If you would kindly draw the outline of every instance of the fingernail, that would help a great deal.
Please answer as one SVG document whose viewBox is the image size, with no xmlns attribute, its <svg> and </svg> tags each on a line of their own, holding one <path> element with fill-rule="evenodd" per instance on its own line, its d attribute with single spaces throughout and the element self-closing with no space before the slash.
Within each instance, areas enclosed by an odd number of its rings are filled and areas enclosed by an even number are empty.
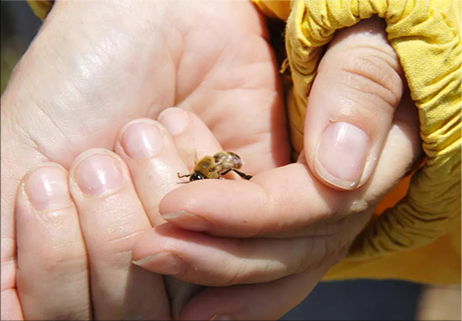
<svg viewBox="0 0 462 321">
<path fill-rule="evenodd" d="M 161 123 L 165 126 L 171 135 L 177 135 L 182 133 L 186 128 L 189 124 L 189 118 L 186 112 L 179 108 L 173 107 L 165 110 L 160 114 L 158 118 Z"/>
<path fill-rule="evenodd" d="M 30 202 L 35 209 L 39 211 L 45 210 L 50 211 L 60 209 L 66 205 L 70 204 L 71 200 L 68 188 L 67 177 L 64 171 L 57 167 L 51 166 L 45 166 L 37 169 L 28 175 L 25 181 L 24 189 Z"/>
<path fill-rule="evenodd" d="M 189 230 L 199 232 L 204 232 L 212 230 L 212 224 L 205 219 L 199 216 L 183 211 L 177 211 L 179 212 L 174 212 L 163 215 L 162 214 L 162 218 L 169 222 L 173 223 L 176 225 Z"/>
<path fill-rule="evenodd" d="M 214 320 L 218 321 L 219 320 L 225 321 L 226 320 L 232 320 L 234 319 L 229 316 L 230 315 L 221 314 L 217 314 L 213 316 L 210 320 L 210 321 Z"/>
<path fill-rule="evenodd" d="M 74 172 L 74 177 L 77 184 L 84 193 L 91 196 L 102 196 L 118 191 L 122 184 L 123 178 L 121 171 L 114 158 L 108 155 L 94 154 L 89 156 L 80 162 Z"/>
<path fill-rule="evenodd" d="M 125 131 L 122 138 L 121 143 L 128 156 L 133 159 L 140 159 L 153 156 L 160 152 L 163 146 L 163 137 L 160 129 L 157 125 L 141 122 L 137 122 L 129 125 L 129 126 Z"/>
<path fill-rule="evenodd" d="M 186 266 L 183 260 L 178 256 L 168 252 L 164 252 L 149 256 L 148 256 L 139 260 L 133 261 L 133 263 L 139 266 L 160 274 L 169 275 L 174 275 L 176 276 L 184 274 L 186 271 Z"/>
<path fill-rule="evenodd" d="M 338 122 L 330 124 L 324 132 L 317 150 L 315 164 L 315 169 L 318 175 L 328 182 L 343 189 L 351 189 L 357 186 L 361 178 L 365 165 L 370 146 L 370 140 L 368 135 L 361 129 L 351 124 L 343 122 Z"/>
</svg>

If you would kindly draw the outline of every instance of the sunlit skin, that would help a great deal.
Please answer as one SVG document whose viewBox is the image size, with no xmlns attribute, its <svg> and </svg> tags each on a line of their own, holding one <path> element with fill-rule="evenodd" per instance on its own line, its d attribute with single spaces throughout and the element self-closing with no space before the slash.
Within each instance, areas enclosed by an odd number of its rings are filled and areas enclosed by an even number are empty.
<svg viewBox="0 0 462 321">
<path fill-rule="evenodd" d="M 306 147 L 297 163 L 288 165 L 290 148 L 278 67 L 269 40 L 264 20 L 253 5 L 244 1 L 159 1 L 107 2 L 57 1 L 50 16 L 18 66 L 2 99 L 2 178 L 2 319 L 170 319 L 172 314 L 187 319 L 208 320 L 216 314 L 229 314 L 236 319 L 275 319 L 306 297 L 330 267 L 344 256 L 350 243 L 368 220 L 376 203 L 402 176 L 419 156 L 418 119 L 411 101 L 379 108 L 374 91 L 380 84 L 368 82 L 360 63 L 353 66 L 354 72 L 345 76 L 342 62 L 370 50 L 376 58 L 391 51 L 381 25 L 345 31 L 326 51 L 307 106 Z M 372 158 L 370 175 L 361 187 L 347 193 L 328 187 L 313 170 L 314 147 L 329 120 L 354 111 L 357 125 L 369 119 L 364 111 L 374 113 L 377 124 L 371 131 L 371 141 L 380 157 Z M 178 184 L 178 173 L 191 173 L 195 156 L 213 155 L 222 150 L 235 152 L 245 160 L 242 170 L 255 176 L 250 180 L 205 180 L 188 184 Z M 34 211 L 22 185 L 45 162 L 69 179 L 61 182 L 69 202 L 57 212 Z M 76 182 L 80 162 L 90 157 L 116 161 L 121 188 L 99 197 L 85 195 Z M 182 281 L 211 285 L 192 297 L 183 310 L 172 311 L 162 274 L 174 273 Z M 148 136 L 139 122 L 161 134 L 149 146 L 132 150 L 125 140 L 136 121 L 139 137 L 130 142 L 146 142 Z M 388 64 L 380 65 L 379 79 L 397 72 L 389 66 L 399 65 L 397 57 L 387 56 Z M 136 266 L 131 262 L 142 260 L 165 251 L 163 266 L 145 260 Z M 185 262 L 184 268 L 170 264 L 168 252 L 173 252 Z M 361 75 L 361 90 L 344 86 L 355 75 Z M 368 103 L 345 106 L 339 97 Z M 101 161 L 97 170 L 115 169 Z M 404 87 L 398 76 L 397 88 Z"/>
<path fill-rule="evenodd" d="M 197 113 L 224 146 L 218 150 L 233 150 L 248 162 L 248 171 L 254 173 L 288 163 L 290 147 L 287 143 L 286 123 L 277 64 L 268 41 L 268 34 L 263 17 L 249 1 L 219 1 L 199 2 L 181 1 L 63 2 L 57 1 L 49 17 L 18 66 L 2 98 L 2 156 L 2 274 L 2 319 L 22 319 L 24 307 L 28 316 L 39 318 L 35 313 L 47 313 L 44 319 L 57 319 L 60 312 L 48 303 L 64 301 L 88 307 L 90 296 L 83 296 L 71 289 L 73 276 L 66 283 L 70 296 L 63 295 L 64 288 L 51 280 L 40 278 L 46 295 L 30 295 L 47 301 L 41 304 L 38 299 L 36 308 L 20 303 L 16 283 L 17 263 L 15 221 L 15 195 L 22 177 L 37 164 L 47 161 L 56 162 L 68 170 L 77 156 L 86 150 L 97 147 L 111 150 L 118 132 L 128 121 L 142 117 L 157 119 L 162 110 L 174 106 Z M 137 295 L 163 305 L 167 300 L 161 276 L 155 275 L 158 286 L 152 288 L 149 297 L 144 293 L 134 294 L 131 303 L 114 304 L 126 308 L 144 301 L 136 300 Z M 188 140 L 186 144 L 201 151 L 201 146 Z M 146 283 L 141 278 L 134 278 L 133 282 Z M 159 319 L 168 319 L 170 315 L 160 315 Z M 38 307 L 50 307 L 46 312 Z M 178 181 L 175 171 L 175 187 Z M 96 284 L 99 278 L 91 278 Z M 187 167 L 181 172 L 189 173 Z M 157 200 L 164 195 L 159 192 Z M 122 282 L 120 278 L 113 284 Z M 96 296 L 93 301 L 101 301 Z"/>
</svg>

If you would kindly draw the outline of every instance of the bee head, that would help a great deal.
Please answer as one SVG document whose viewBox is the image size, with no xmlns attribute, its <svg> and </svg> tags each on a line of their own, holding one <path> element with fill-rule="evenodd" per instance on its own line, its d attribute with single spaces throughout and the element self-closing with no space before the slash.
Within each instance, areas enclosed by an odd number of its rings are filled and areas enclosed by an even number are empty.
<svg viewBox="0 0 462 321">
<path fill-rule="evenodd" d="M 206 178 L 202 173 L 196 172 L 194 173 L 190 176 L 190 181 L 192 181 L 201 180 Z"/>
</svg>

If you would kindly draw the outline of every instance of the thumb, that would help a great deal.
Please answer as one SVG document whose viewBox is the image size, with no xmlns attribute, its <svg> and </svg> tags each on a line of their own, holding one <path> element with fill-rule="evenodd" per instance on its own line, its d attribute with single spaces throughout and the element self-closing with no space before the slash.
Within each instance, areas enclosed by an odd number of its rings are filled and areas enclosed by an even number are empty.
<svg viewBox="0 0 462 321">
<path fill-rule="evenodd" d="M 313 84 L 308 103 L 304 131 L 305 157 L 312 172 L 322 181 L 338 189 L 351 190 L 364 184 L 374 170 L 392 123 L 394 112 L 400 101 L 403 91 L 404 83 L 397 55 L 387 40 L 382 20 L 375 18 L 365 20 L 350 28 L 340 30 L 333 40 L 318 67 L 318 74 Z"/>
</svg>

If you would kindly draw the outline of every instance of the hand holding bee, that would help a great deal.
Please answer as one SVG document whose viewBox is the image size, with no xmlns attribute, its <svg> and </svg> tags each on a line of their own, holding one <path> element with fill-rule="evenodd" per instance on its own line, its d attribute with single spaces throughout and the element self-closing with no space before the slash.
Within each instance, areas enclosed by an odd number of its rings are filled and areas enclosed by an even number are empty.
<svg viewBox="0 0 462 321">
<path fill-rule="evenodd" d="M 170 74 L 146 71 L 143 64 L 133 66 L 136 51 L 148 52 L 143 61 L 157 61 L 154 70 L 164 70 L 164 57 L 172 57 L 169 46 L 161 46 L 161 55 L 155 47 L 145 48 L 151 41 L 127 42 L 127 47 L 118 48 L 122 62 L 115 65 L 103 49 L 99 62 L 107 74 L 96 72 L 79 78 L 81 87 L 95 89 L 71 92 L 60 85 L 75 82 L 77 72 L 58 74 L 56 88 L 40 81 L 42 72 L 26 72 L 33 81 L 31 88 L 14 82 L 1 105 L 17 106 L 15 98 L 34 91 L 34 100 L 44 102 L 43 121 L 55 120 L 59 130 L 43 133 L 43 127 L 28 127 L 30 138 L 8 132 L 9 126 L 2 126 L 2 137 L 19 137 L 27 143 L 12 140 L 2 158 L 8 160 L 5 201 L 2 205 L 2 236 L 9 241 L 5 256 L 9 271 L 16 269 L 16 244 L 18 249 L 19 275 L 8 274 L 8 310 L 33 319 L 57 316 L 110 319 L 123 318 L 170 318 L 170 306 L 180 305 L 192 297 L 181 313 L 183 319 L 237 318 L 248 319 L 266 319 L 281 315 L 307 295 L 330 266 L 343 257 L 352 239 L 368 220 L 378 199 L 402 174 L 413 159 L 414 137 L 418 127 L 406 117 L 401 119 L 404 129 L 400 128 L 397 112 L 391 123 L 391 113 L 386 108 L 385 127 L 392 123 L 390 131 L 380 126 L 384 148 L 374 175 L 366 184 L 367 177 L 349 177 L 331 183 L 335 186 L 361 188 L 348 193 L 331 189 L 317 180 L 333 178 L 318 173 L 310 153 L 296 163 L 271 170 L 288 162 L 288 149 L 274 61 L 258 24 L 249 33 L 239 29 L 238 35 L 251 35 L 250 50 L 238 54 L 233 50 L 243 37 L 227 38 L 220 31 L 218 39 L 230 45 L 190 60 Z M 178 173 L 192 173 L 197 160 L 224 150 L 235 152 L 244 160 L 243 172 L 255 175 L 250 182 L 235 175 L 236 180 L 205 180 L 179 185 Z M 178 305 L 173 292 L 166 298 L 163 279 L 156 273 L 149 273 L 132 265 L 131 250 L 136 238 L 145 231 L 133 249 L 133 259 L 143 268 L 190 282 L 209 285 L 199 293 L 187 292 L 186 300 Z M 180 101 L 183 109 L 196 111 L 211 128 L 226 149 L 219 145 L 207 127 L 194 115 L 173 109 L 160 115 L 159 123 L 146 118 L 128 124 L 117 137 L 115 152 L 99 149 L 87 151 L 74 161 L 74 156 L 95 145 L 110 148 L 115 134 L 124 121 L 145 115 L 156 117 L 159 110 L 172 101 Z M 67 68 L 76 57 L 88 57 L 86 49 L 93 54 L 94 44 L 83 46 L 73 43 L 81 55 L 60 53 L 64 68 L 55 68 L 56 73 Z M 63 27 L 55 22 L 79 12 L 69 6 L 67 14 L 59 15 L 59 2 L 54 19 L 47 23 L 49 33 L 41 32 L 42 38 L 52 34 L 53 26 Z M 214 61 L 220 56 L 218 66 L 200 65 L 225 72 L 209 72 L 205 78 L 197 69 L 198 63 Z M 31 65 L 48 67 L 30 55 L 18 69 L 24 73 Z M 46 42 L 34 41 L 35 52 L 47 52 L 42 57 L 52 57 Z M 30 165 L 50 159 L 70 169 L 70 191 L 67 184 L 67 171 L 57 164 L 46 163 L 31 169 Z M 8 110 L 29 126 L 28 109 Z M 306 137 L 311 150 L 323 131 L 315 126 L 313 137 Z M 311 111 L 308 122 L 324 124 L 327 118 Z M 47 202 L 49 190 L 36 189 L 49 181 L 54 182 L 45 186 L 61 197 Z M 16 207 L 13 196 L 20 178 L 30 169 L 20 186 Z M 80 71 L 95 70 L 86 60 L 77 65 Z M 330 162 L 330 169 L 346 164 L 325 156 Z M 94 112 L 94 91 L 102 107 Z M 191 52 L 199 53 L 203 43 L 199 41 Z M 136 85 L 126 86 L 126 79 L 136 79 Z M 141 25 L 143 14 L 138 14 L 135 25 Z M 44 192 L 38 197 L 29 197 L 32 191 Z M 101 86 L 94 88 L 92 79 L 98 79 Z M 236 65 L 236 54 L 244 63 Z M 29 156 L 19 161 L 16 154 Z M 204 108 L 209 102 L 218 108 Z M 141 13 L 151 12 L 141 5 Z M 235 95 L 237 88 L 246 94 Z M 12 288 L 17 277 L 18 289 Z M 65 114 L 55 116 L 56 109 Z M 229 73 L 229 66 L 238 67 Z M 115 74 L 125 76 L 114 79 Z"/>
<path fill-rule="evenodd" d="M 412 112 L 405 106 L 398 109 L 395 122 L 388 138 L 376 171 L 370 181 L 363 187 L 346 193 L 329 187 L 319 181 L 310 171 L 303 156 L 296 163 L 258 173 L 250 180 L 242 179 L 237 175 L 237 180 L 206 179 L 179 185 L 160 200 L 159 209 L 162 219 L 170 223 L 160 225 L 142 235 L 136 242 L 133 249 L 133 258 L 136 264 L 151 271 L 171 276 L 184 281 L 209 286 L 194 296 L 186 305 L 180 316 L 186 319 L 208 319 L 212 310 L 235 316 L 245 314 L 246 318 L 277 315 L 308 294 L 328 270 L 345 256 L 352 241 L 370 219 L 376 205 L 387 191 L 407 170 L 417 156 L 408 147 L 409 138 L 417 140 L 418 127 L 412 120 Z M 173 137 L 178 152 L 191 170 L 195 167 L 195 154 L 198 150 L 200 155 L 211 155 L 222 148 L 200 120 L 191 114 L 190 127 Z M 181 118 L 185 115 L 174 108 L 161 115 L 160 120 L 168 129 L 170 124 L 182 123 Z M 263 309 L 247 310 L 248 304 L 257 295 L 262 299 L 258 302 L 280 302 Z M 401 129 L 401 121 L 406 121 L 413 135 L 409 137 Z M 152 189 L 142 189 L 142 184 L 139 189 L 146 199 L 152 196 Z M 408 159 L 409 163 L 396 164 L 395 157 Z M 134 176 L 135 182 L 147 174 L 145 170 Z M 186 171 L 171 169 L 171 178 Z M 196 137 L 196 149 L 191 143 L 191 137 Z"/>
<path fill-rule="evenodd" d="M 138 124 L 148 146 L 130 143 L 130 171 L 119 157 L 112 152 L 117 133 L 129 121 L 144 117 L 156 119 L 161 111 L 177 102 L 181 108 L 198 114 L 222 141 L 226 141 L 248 163 L 243 167 L 250 172 L 281 165 L 289 159 L 289 147 L 285 144 L 287 136 L 276 62 L 268 41 L 265 23 L 255 6 L 246 1 L 165 1 L 127 1 L 130 10 L 113 2 L 81 1 L 65 3 L 56 0 L 51 14 L 24 56 L 2 97 L 2 310 L 2 319 L 12 320 L 27 319 L 170 319 L 178 303 L 167 299 L 163 278 L 131 264 L 131 247 L 136 236 L 142 231 L 164 222 L 158 214 L 158 202 L 172 188 L 179 187 L 177 173 L 190 173 L 195 161 L 193 152 L 186 165 L 179 156 L 186 148 L 175 149 L 164 127 L 145 121 Z M 198 145 L 197 156 L 214 155 L 221 147 L 202 150 Z M 269 156 L 254 162 L 247 156 L 255 151 Z M 188 147 L 196 148 L 196 142 L 185 139 Z M 130 178 L 137 176 L 136 194 Z M 68 175 L 75 181 L 69 190 Z M 247 139 L 235 139 L 241 135 Z"/>
<path fill-rule="evenodd" d="M 413 102 L 406 98 L 400 103 L 401 89 L 390 90 L 398 99 L 383 100 L 380 92 L 373 95 L 379 102 L 369 104 L 378 110 L 353 107 L 349 109 L 331 103 L 325 108 L 321 101 L 335 102 L 336 98 L 315 86 L 316 92 L 310 99 L 324 108 L 311 107 L 307 112 L 304 150 L 296 163 L 264 171 L 248 171 L 255 176 L 250 180 L 206 180 L 184 185 L 167 194 L 160 202 L 159 209 L 163 219 L 170 223 L 156 228 L 144 234 L 136 243 L 133 250 L 133 256 L 139 266 L 158 273 L 172 275 L 180 280 L 211 286 L 198 294 L 187 304 L 181 315 L 185 318 L 207 319 L 207 309 L 219 306 L 223 313 L 237 319 L 249 317 L 246 303 L 263 294 L 265 302 L 279 302 L 263 309 L 267 317 L 279 315 L 284 306 L 292 306 L 306 297 L 329 269 L 345 257 L 352 242 L 370 220 L 376 206 L 384 196 L 421 156 L 419 146 L 419 127 Z M 358 113 L 353 120 L 369 128 L 368 135 L 346 122 L 352 120 L 351 110 Z M 385 37 L 378 31 L 375 45 L 384 50 L 389 50 Z M 323 88 L 331 88 L 325 82 L 336 78 L 324 72 L 318 83 Z M 380 127 L 371 128 L 371 115 L 378 113 L 384 117 L 379 117 Z M 335 55 L 326 59 L 323 66 L 336 63 Z M 386 71 L 395 78 L 397 72 L 388 64 Z M 343 150 L 345 155 L 334 155 L 332 146 Z M 345 51 L 345 44 L 337 46 L 337 54 Z M 247 157 L 243 157 L 247 166 L 256 166 Z M 317 147 L 322 138 L 327 146 Z M 392 85 L 398 88 L 404 84 L 398 81 Z M 366 47 L 372 42 L 366 37 L 361 40 L 367 42 Z M 371 91 L 384 90 L 373 85 Z M 341 89 L 342 84 L 334 83 Z"/>
<path fill-rule="evenodd" d="M 42 311 L 37 304 L 36 296 L 42 297 L 56 287 L 65 296 L 55 299 L 57 303 L 72 298 L 72 306 L 67 308 L 74 314 L 94 313 L 93 318 L 116 319 L 122 316 L 131 319 L 140 315 L 155 319 L 178 318 L 182 308 L 198 292 L 199 286 L 183 282 L 138 268 L 132 264 L 131 248 L 140 233 L 166 224 L 158 213 L 159 201 L 171 190 L 182 186 L 178 173 L 186 173 L 196 168 L 195 172 L 210 178 L 222 178 L 224 174 L 231 178 L 247 180 L 250 176 L 241 172 L 234 172 L 243 166 L 241 158 L 233 152 L 218 152 L 221 148 L 206 125 L 195 115 L 177 108 L 164 110 L 159 117 L 159 122 L 149 119 L 139 119 L 125 125 L 118 135 L 113 152 L 105 149 L 90 149 L 77 157 L 68 172 L 57 163 L 45 163 L 33 168 L 23 180 L 17 202 L 17 221 L 20 249 L 26 248 L 30 251 L 19 251 L 22 267 L 18 274 L 20 284 L 32 284 L 56 260 L 33 254 L 42 251 L 51 251 L 53 257 L 65 263 L 57 267 L 52 282 L 44 282 L 32 289 L 26 286 L 19 286 L 23 305 L 28 313 L 60 313 L 60 309 L 49 307 L 53 312 Z M 52 204 L 40 203 L 40 198 L 33 198 L 34 205 L 46 210 L 38 217 L 26 196 L 33 187 L 40 193 L 48 193 L 36 186 L 41 179 L 49 176 L 59 183 L 53 183 L 51 188 L 58 188 L 61 199 L 54 200 Z M 170 274 L 179 269 L 165 261 Z M 87 297 L 80 294 L 90 292 L 93 297 L 90 308 Z M 63 244 L 62 251 L 50 250 L 57 246 L 56 242 Z M 112 302 L 119 300 L 125 302 L 116 308 Z M 212 317 L 217 307 L 208 309 Z M 197 166 L 204 163 L 207 171 Z M 65 285 L 59 283 L 62 278 L 66 279 Z M 203 160 L 195 164 L 197 156 Z M 91 285 L 86 281 L 91 275 Z M 45 206 L 52 206 L 49 213 Z M 69 174 L 69 188 L 66 182 Z M 44 222 L 39 217 L 47 217 Z M 51 229 L 47 224 L 54 224 Z"/>
</svg>

